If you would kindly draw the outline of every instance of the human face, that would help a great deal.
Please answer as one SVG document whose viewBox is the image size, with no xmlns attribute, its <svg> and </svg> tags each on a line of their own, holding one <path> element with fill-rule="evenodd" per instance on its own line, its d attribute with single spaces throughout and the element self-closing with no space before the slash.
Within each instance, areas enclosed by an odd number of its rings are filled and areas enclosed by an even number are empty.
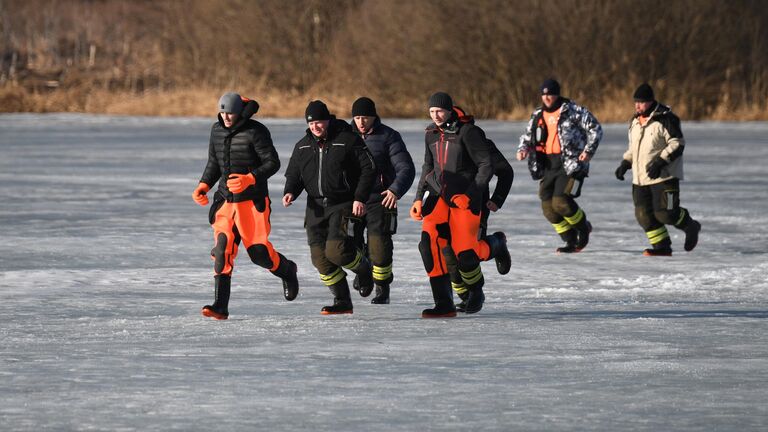
<svg viewBox="0 0 768 432">
<path fill-rule="evenodd" d="M 367 133 L 370 129 L 374 123 L 375 117 L 371 116 L 356 116 L 352 119 L 354 119 L 356 126 L 361 133 Z"/>
<path fill-rule="evenodd" d="M 429 107 L 429 113 L 432 120 L 437 126 L 442 126 L 450 117 L 451 112 L 445 109 L 437 107 Z"/>
<path fill-rule="evenodd" d="M 634 104 L 635 108 L 635 112 L 638 114 L 642 114 L 642 113 L 647 111 L 652 105 L 654 101 L 649 101 L 645 102 L 635 101 Z"/>
<path fill-rule="evenodd" d="M 316 137 L 320 138 L 325 136 L 327 132 L 328 126 L 330 122 L 329 120 L 324 120 L 320 121 L 312 121 L 307 124 L 312 134 Z"/>
<path fill-rule="evenodd" d="M 225 127 L 230 128 L 237 120 L 239 116 L 238 114 L 230 113 L 221 113 L 221 116 Z"/>
<path fill-rule="evenodd" d="M 544 94 L 546 95 L 541 95 L 541 99 L 543 104 L 548 108 L 551 108 L 555 102 L 559 99 L 560 95 L 556 95 Z"/>
</svg>

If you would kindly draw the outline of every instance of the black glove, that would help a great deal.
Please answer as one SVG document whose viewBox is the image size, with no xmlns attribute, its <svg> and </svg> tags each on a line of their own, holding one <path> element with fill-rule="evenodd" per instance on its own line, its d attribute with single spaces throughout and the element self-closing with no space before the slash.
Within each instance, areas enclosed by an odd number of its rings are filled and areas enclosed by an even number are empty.
<svg viewBox="0 0 768 432">
<path fill-rule="evenodd" d="M 615 175 L 617 179 L 622 181 L 625 179 L 624 176 L 626 172 L 630 169 L 631 169 L 632 163 L 626 160 L 622 160 L 621 164 L 619 166 L 615 171 Z"/>
<path fill-rule="evenodd" d="M 655 179 L 659 178 L 661 174 L 661 170 L 667 165 L 667 162 L 661 158 L 662 157 L 657 156 L 648 164 L 646 168 L 648 173 L 648 175 L 651 179 Z"/>
<path fill-rule="evenodd" d="M 576 180 L 578 180 L 580 181 L 587 177 L 587 173 L 583 170 L 579 169 L 581 170 L 575 172 L 568 177 L 570 177 Z"/>
</svg>

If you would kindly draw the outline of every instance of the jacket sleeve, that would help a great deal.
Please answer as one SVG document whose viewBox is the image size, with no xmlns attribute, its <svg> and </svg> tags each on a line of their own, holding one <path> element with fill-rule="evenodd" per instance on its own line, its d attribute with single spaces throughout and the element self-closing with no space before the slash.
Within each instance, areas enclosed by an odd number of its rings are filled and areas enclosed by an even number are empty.
<svg viewBox="0 0 768 432">
<path fill-rule="evenodd" d="M 502 207 L 510 191 L 514 178 L 514 172 L 512 167 L 502 153 L 496 149 L 492 149 L 492 156 L 494 169 L 494 173 L 497 177 L 497 182 L 493 194 L 490 199 L 492 201 L 500 208 Z"/>
<path fill-rule="evenodd" d="M 390 140 L 389 151 L 389 155 L 390 161 L 395 171 L 395 179 L 389 188 L 399 199 L 405 194 L 412 185 L 415 177 L 415 168 L 413 160 L 404 143 L 401 136 L 398 132 L 393 132 Z"/>
<path fill-rule="evenodd" d="M 662 151 L 660 156 L 668 162 L 672 162 L 683 154 L 685 142 L 680 125 L 680 121 L 677 116 L 670 112 L 662 117 L 661 122 L 664 128 L 664 135 L 667 145 Z"/>
<path fill-rule="evenodd" d="M 296 198 L 299 196 L 304 189 L 304 185 L 300 170 L 300 164 L 298 160 L 299 156 L 299 152 L 298 149 L 302 141 L 299 141 L 296 145 L 289 161 L 285 174 L 286 181 L 285 183 L 283 195 L 290 193 Z"/>
<path fill-rule="evenodd" d="M 355 200 L 363 203 L 367 202 L 372 188 L 374 184 L 376 172 L 374 162 L 369 150 L 364 141 L 359 136 L 355 135 L 352 147 L 351 157 L 356 160 L 351 163 L 357 163 L 359 167 L 360 173 L 354 195 Z"/>
<path fill-rule="evenodd" d="M 524 132 L 520 137 L 517 151 L 525 151 L 531 153 L 534 149 L 534 145 L 532 144 L 534 124 L 534 120 L 536 116 L 534 112 L 531 116 Z"/>
<path fill-rule="evenodd" d="M 254 132 L 253 139 L 253 147 L 261 162 L 260 166 L 255 168 L 252 173 L 256 179 L 267 179 L 278 172 L 280 165 L 279 157 L 274 146 L 269 132 L 265 126 Z"/>
<path fill-rule="evenodd" d="M 477 174 L 475 175 L 474 184 L 470 184 L 467 194 L 471 195 L 474 189 L 481 190 L 487 186 L 494 172 L 493 165 L 491 158 L 490 149 L 483 130 L 478 127 L 471 127 L 464 135 L 463 139 L 468 153 L 470 157 L 477 167 Z"/>
<path fill-rule="evenodd" d="M 596 152 L 603 135 L 602 127 L 594 115 L 588 110 L 582 107 L 582 112 L 580 118 L 580 125 L 585 132 L 587 140 L 584 151 L 590 155 L 594 155 Z"/>
<path fill-rule="evenodd" d="M 221 172 L 216 155 L 213 139 L 213 130 L 209 142 L 208 160 L 202 176 L 200 182 L 207 184 L 211 189 L 221 176 Z"/>
<path fill-rule="evenodd" d="M 421 173 L 417 188 L 416 196 L 414 201 L 422 200 L 425 191 L 426 185 L 426 180 L 428 175 L 433 172 L 434 168 L 434 163 L 432 155 L 429 146 L 425 136 L 425 152 L 424 161 L 422 165 Z"/>
</svg>

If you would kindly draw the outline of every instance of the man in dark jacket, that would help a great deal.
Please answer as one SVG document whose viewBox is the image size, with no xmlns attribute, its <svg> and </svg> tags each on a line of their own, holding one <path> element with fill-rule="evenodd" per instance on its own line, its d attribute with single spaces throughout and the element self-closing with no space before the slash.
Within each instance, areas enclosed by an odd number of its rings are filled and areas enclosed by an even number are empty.
<svg viewBox="0 0 768 432">
<path fill-rule="evenodd" d="M 359 275 L 361 290 L 370 293 L 373 284 L 371 263 L 362 252 L 356 248 L 349 233 L 351 217 L 363 217 L 375 175 L 373 160 L 362 139 L 353 133 L 347 123 L 332 116 L 324 103 L 318 100 L 310 102 L 305 111 L 305 118 L 309 126 L 304 137 L 296 144 L 287 169 L 283 200 L 283 205 L 288 207 L 305 189 L 308 194 L 305 221 L 312 262 L 319 272 L 321 279 L 329 288 L 334 297 L 334 305 L 322 307 L 321 314 L 352 314 L 353 310 L 349 288 L 343 267 Z"/>
<path fill-rule="evenodd" d="M 215 303 L 202 307 L 202 314 L 219 320 L 228 318 L 228 306 L 233 265 L 241 240 L 252 261 L 282 279 L 285 298 L 290 301 L 296 298 L 299 289 L 296 265 L 274 249 L 268 238 L 271 228 L 270 222 L 271 204 L 268 194 L 267 179 L 278 171 L 280 163 L 268 129 L 262 124 L 249 118 L 259 109 L 255 101 L 248 101 L 245 105 L 241 96 L 235 93 L 226 93 L 220 98 L 218 120 L 212 127 L 210 138 L 208 161 L 198 186 L 193 193 L 193 198 L 201 207 L 208 204 L 207 192 L 218 180 L 219 184 L 209 215 L 209 220 L 214 230 L 215 245 L 211 253 L 214 260 L 215 286 Z"/>
<path fill-rule="evenodd" d="M 392 263 L 393 259 L 393 248 L 392 235 L 396 233 L 397 223 L 397 201 L 405 194 L 412 184 L 415 176 L 415 169 L 413 161 L 399 133 L 382 123 L 376 111 L 375 103 L 369 98 L 361 97 L 354 102 L 352 108 L 352 128 L 364 141 L 373 157 L 376 169 L 376 175 L 373 188 L 366 204 L 366 213 L 354 226 L 355 246 L 367 252 L 373 266 L 373 278 L 377 293 L 370 303 L 377 304 L 389 304 L 390 285 L 393 279 Z M 354 286 L 359 289 L 359 280 L 356 276 Z M 367 247 L 364 235 L 367 228 Z M 361 291 L 361 295 L 366 296 L 370 293 Z"/>
<path fill-rule="evenodd" d="M 423 220 L 419 248 L 431 285 L 435 306 L 422 312 L 422 318 L 449 317 L 457 316 L 452 296 L 451 283 L 443 252 L 444 248 L 450 245 L 457 258 L 460 276 L 469 292 L 465 313 L 474 313 L 481 310 L 485 297 L 482 290 L 484 283 L 480 262 L 507 252 L 503 233 L 478 241 L 483 194 L 493 173 L 493 169 L 489 146 L 483 130 L 470 123 L 461 123 L 454 112 L 452 98 L 447 93 L 439 92 L 432 95 L 429 100 L 429 112 L 433 123 L 427 127 L 425 137 L 425 157 L 416 197 L 410 212 L 413 220 Z"/>
</svg>

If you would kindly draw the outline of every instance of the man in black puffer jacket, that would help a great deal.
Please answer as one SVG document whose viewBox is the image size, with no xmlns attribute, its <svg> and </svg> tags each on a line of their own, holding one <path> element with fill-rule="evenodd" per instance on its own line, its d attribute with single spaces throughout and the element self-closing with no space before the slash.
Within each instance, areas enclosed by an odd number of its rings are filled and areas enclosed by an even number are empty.
<svg viewBox="0 0 768 432">
<path fill-rule="evenodd" d="M 284 297 L 290 301 L 296 298 L 299 289 L 296 265 L 275 250 L 269 241 L 271 204 L 268 194 L 267 179 L 278 171 L 280 163 L 268 129 L 262 124 L 249 118 L 259 109 L 256 101 L 244 100 L 237 93 L 226 93 L 219 100 L 219 116 L 211 131 L 208 161 L 198 186 L 193 193 L 193 199 L 202 206 L 208 205 L 207 193 L 218 180 L 219 184 L 209 215 L 209 220 L 214 230 L 215 245 L 211 253 L 214 260 L 215 286 L 215 303 L 203 307 L 202 315 L 218 319 L 227 319 L 233 265 L 241 240 L 249 256 L 254 263 L 269 270 L 283 281 Z"/>
<path fill-rule="evenodd" d="M 324 284 L 329 287 L 334 297 L 334 305 L 322 307 L 321 314 L 351 314 L 353 309 L 344 267 L 359 275 L 361 291 L 372 291 L 372 265 L 362 252 L 356 248 L 349 234 L 351 218 L 364 216 L 366 203 L 373 185 L 375 172 L 372 158 L 362 139 L 354 134 L 347 123 L 332 116 L 323 101 L 316 100 L 309 103 L 305 113 L 305 118 L 309 126 L 304 137 L 296 144 L 287 169 L 283 200 L 283 205 L 289 207 L 304 189 L 308 194 L 305 221 L 312 262 L 317 269 Z"/>
<path fill-rule="evenodd" d="M 392 265 L 393 261 L 393 246 L 392 235 L 396 233 L 397 223 L 397 201 L 405 194 L 412 184 L 415 176 L 415 167 L 412 159 L 401 136 L 398 132 L 382 123 L 376 111 L 375 103 L 370 98 L 362 97 L 355 101 L 352 107 L 352 128 L 365 142 L 373 157 L 376 169 L 376 176 L 373 188 L 366 204 L 366 214 L 355 224 L 354 231 L 355 243 L 357 247 L 366 251 L 373 265 L 373 277 L 377 293 L 370 303 L 377 304 L 389 304 L 390 285 L 393 279 Z M 356 277 L 354 286 L 359 290 L 359 279 Z M 361 295 L 366 296 L 370 293 L 361 291 Z M 364 235 L 367 229 L 367 247 Z"/>
</svg>

